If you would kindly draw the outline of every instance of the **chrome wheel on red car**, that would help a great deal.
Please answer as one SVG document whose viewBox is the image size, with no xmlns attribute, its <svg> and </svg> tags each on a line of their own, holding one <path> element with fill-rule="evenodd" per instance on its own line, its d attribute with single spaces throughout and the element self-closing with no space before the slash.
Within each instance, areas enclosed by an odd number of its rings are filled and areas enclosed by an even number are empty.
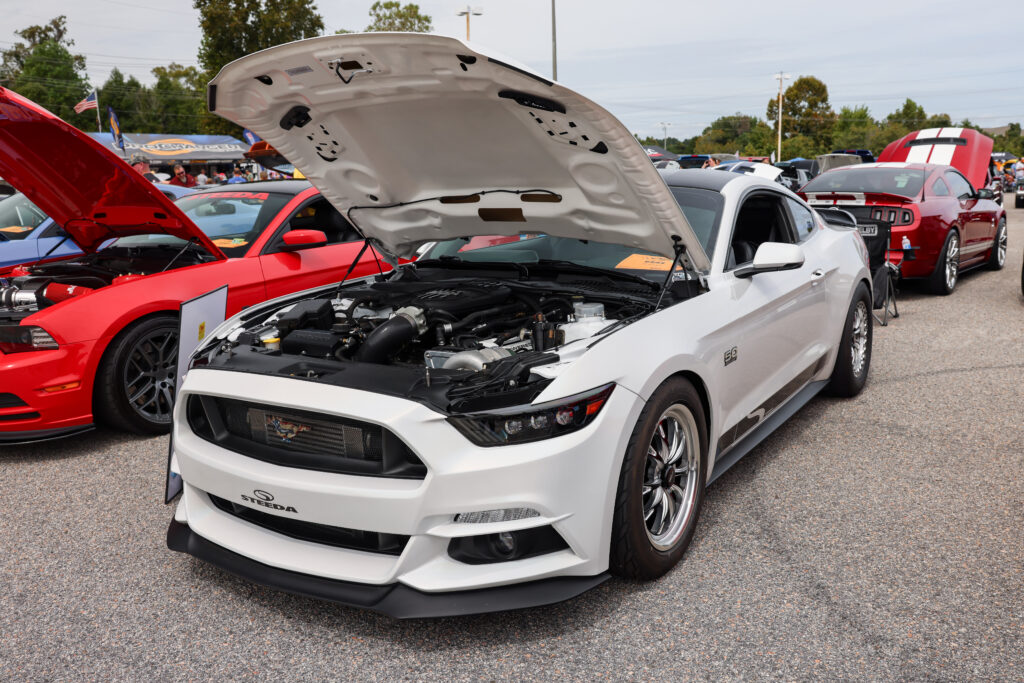
<svg viewBox="0 0 1024 683">
<path fill-rule="evenodd" d="M 959 236 L 956 230 L 950 230 L 948 234 L 929 284 L 932 292 L 941 295 L 947 295 L 953 293 L 958 280 L 960 251 Z"/>
</svg>

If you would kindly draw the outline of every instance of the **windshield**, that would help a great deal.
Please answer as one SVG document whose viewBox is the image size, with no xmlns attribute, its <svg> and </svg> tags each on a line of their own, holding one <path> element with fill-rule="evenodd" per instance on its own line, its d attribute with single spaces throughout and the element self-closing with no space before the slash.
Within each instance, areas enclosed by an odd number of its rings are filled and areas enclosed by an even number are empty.
<svg viewBox="0 0 1024 683">
<path fill-rule="evenodd" d="M 801 192 L 872 192 L 893 194 L 912 198 L 921 192 L 925 171 L 917 169 L 872 167 L 870 168 L 845 168 L 833 170 L 818 176 L 801 188 Z"/>
<path fill-rule="evenodd" d="M 0 234 L 10 240 L 21 240 L 27 237 L 49 217 L 37 207 L 22 194 L 18 193 L 0 200 Z"/>
<path fill-rule="evenodd" d="M 545 261 L 566 261 L 582 266 L 620 271 L 647 278 L 660 283 L 671 266 L 671 259 L 651 252 L 623 245 L 552 236 L 541 233 L 522 233 L 514 236 L 488 235 L 454 239 L 435 243 L 422 255 L 422 259 L 435 259 L 447 256 L 460 258 L 465 261 L 529 264 Z M 721 217 L 724 198 L 716 191 L 677 187 L 670 187 L 710 260 Z"/>
<path fill-rule="evenodd" d="M 235 191 L 214 191 L 187 195 L 176 200 L 176 204 L 227 257 L 240 257 L 245 255 L 251 245 L 290 199 L 291 195 L 279 193 Z M 146 234 L 119 238 L 111 246 L 117 247 L 137 247 L 163 244 L 172 245 L 184 245 L 184 240 L 165 234 Z"/>
</svg>

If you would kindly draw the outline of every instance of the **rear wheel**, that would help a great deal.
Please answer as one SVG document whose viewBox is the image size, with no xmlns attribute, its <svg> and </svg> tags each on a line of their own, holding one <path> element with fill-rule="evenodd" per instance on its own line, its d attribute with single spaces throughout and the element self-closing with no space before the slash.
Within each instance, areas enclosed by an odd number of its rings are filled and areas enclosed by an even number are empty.
<svg viewBox="0 0 1024 683">
<path fill-rule="evenodd" d="M 989 260 L 987 264 L 990 269 L 999 270 L 1003 268 L 1005 264 L 1007 249 L 1007 231 L 1006 220 L 1005 217 L 1000 219 L 996 234 L 995 240 Z"/>
<path fill-rule="evenodd" d="M 94 411 L 99 419 L 113 427 L 141 434 L 160 434 L 169 432 L 174 394 L 178 347 L 178 321 L 174 315 L 157 315 L 138 322 L 125 329 L 110 345 L 98 369 L 94 397 Z"/>
<path fill-rule="evenodd" d="M 940 253 L 936 267 L 929 281 L 930 288 L 933 293 L 941 295 L 948 295 L 953 292 L 958 282 L 960 249 L 959 236 L 957 230 L 950 230 Z"/>
<path fill-rule="evenodd" d="M 677 377 L 668 380 L 654 392 L 644 409 L 631 436 L 620 475 L 613 521 L 610 567 L 616 575 L 637 579 L 653 579 L 664 574 L 680 560 L 693 537 L 703 499 L 707 477 L 707 433 L 704 413 L 699 396 L 689 381 Z"/>
<path fill-rule="evenodd" d="M 849 308 L 835 364 L 828 387 L 829 394 L 848 398 L 857 395 L 864 387 L 870 366 L 873 334 L 871 307 L 871 299 L 866 285 L 861 283 L 856 290 Z"/>
</svg>

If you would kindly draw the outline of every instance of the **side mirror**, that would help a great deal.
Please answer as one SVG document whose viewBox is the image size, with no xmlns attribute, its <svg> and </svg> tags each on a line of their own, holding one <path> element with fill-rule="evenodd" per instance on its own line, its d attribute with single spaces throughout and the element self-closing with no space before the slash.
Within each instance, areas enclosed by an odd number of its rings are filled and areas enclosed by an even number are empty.
<svg viewBox="0 0 1024 683">
<path fill-rule="evenodd" d="M 976 196 L 977 199 L 994 199 L 994 193 L 992 189 L 986 188 L 977 189 Z"/>
<path fill-rule="evenodd" d="M 323 246 L 327 244 L 327 238 L 324 232 L 317 230 L 301 229 L 303 230 L 291 230 L 283 234 L 283 245 L 278 249 L 281 251 L 291 252 L 311 248 Z"/>
<path fill-rule="evenodd" d="M 748 278 L 759 273 L 771 272 L 796 269 L 801 267 L 806 261 L 801 247 L 795 244 L 764 242 L 757 248 L 751 265 L 740 268 L 734 271 L 734 275 L 739 278 Z"/>
</svg>

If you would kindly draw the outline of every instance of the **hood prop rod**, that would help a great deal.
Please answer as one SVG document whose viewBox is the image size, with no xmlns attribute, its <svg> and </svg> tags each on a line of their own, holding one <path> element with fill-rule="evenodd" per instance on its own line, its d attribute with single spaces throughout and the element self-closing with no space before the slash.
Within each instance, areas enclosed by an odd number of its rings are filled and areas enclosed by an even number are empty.
<svg viewBox="0 0 1024 683">
<path fill-rule="evenodd" d="M 659 310 L 664 296 L 668 289 L 672 280 L 676 267 L 686 253 L 686 246 L 678 235 L 672 235 L 674 256 L 672 262 L 662 286 L 660 293 L 655 306 L 655 311 Z"/>
</svg>

